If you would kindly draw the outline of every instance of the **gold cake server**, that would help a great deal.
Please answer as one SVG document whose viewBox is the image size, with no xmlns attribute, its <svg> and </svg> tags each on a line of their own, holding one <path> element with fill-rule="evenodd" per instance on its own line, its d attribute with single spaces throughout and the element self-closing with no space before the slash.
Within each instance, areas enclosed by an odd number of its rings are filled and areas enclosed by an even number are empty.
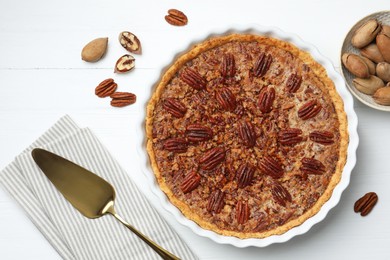
<svg viewBox="0 0 390 260">
<path fill-rule="evenodd" d="M 106 214 L 110 214 L 113 216 L 145 242 L 158 254 L 164 259 L 180 259 L 166 250 L 144 235 L 118 215 L 114 209 L 115 191 L 112 185 L 97 175 L 74 163 L 58 155 L 36 147 L 32 152 L 32 156 L 34 160 L 46 176 L 69 202 L 82 214 L 86 217 L 91 219 L 101 217 Z"/>
</svg>

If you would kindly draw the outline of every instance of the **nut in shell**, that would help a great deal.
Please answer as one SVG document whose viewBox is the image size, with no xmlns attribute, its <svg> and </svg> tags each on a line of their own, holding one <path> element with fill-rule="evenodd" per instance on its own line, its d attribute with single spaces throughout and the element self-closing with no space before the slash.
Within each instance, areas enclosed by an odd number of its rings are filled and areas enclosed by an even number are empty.
<svg viewBox="0 0 390 260">
<path fill-rule="evenodd" d="M 349 53 L 344 53 L 342 56 L 342 61 L 345 67 L 354 75 L 360 78 L 368 78 L 370 75 L 369 69 L 365 61 L 359 56 L 355 54 Z"/>
<path fill-rule="evenodd" d="M 360 56 L 364 61 L 367 65 L 369 70 L 369 72 L 371 75 L 375 75 L 376 71 L 376 66 L 374 62 L 367 58 L 363 56 Z"/>
<path fill-rule="evenodd" d="M 378 77 L 382 79 L 382 80 L 386 82 L 390 82 L 390 64 L 386 62 L 380 62 L 382 63 L 378 63 L 376 67 L 376 73 Z"/>
<path fill-rule="evenodd" d="M 107 49 L 108 42 L 108 38 L 106 37 L 104 38 L 98 38 L 93 40 L 84 46 L 81 53 L 82 60 L 89 62 L 95 62 L 101 59 L 105 53 Z"/>
<path fill-rule="evenodd" d="M 375 76 L 372 75 L 368 78 L 355 78 L 353 81 L 354 86 L 361 92 L 368 95 L 372 95 L 376 92 L 375 91 L 382 87 L 384 87 L 384 82 L 379 78 Z"/>
<path fill-rule="evenodd" d="M 381 26 L 376 19 L 370 19 L 360 26 L 355 32 L 351 40 L 351 43 L 354 47 L 358 48 L 362 48 L 366 46 L 373 41 L 381 29 Z"/>
<path fill-rule="evenodd" d="M 372 43 L 361 49 L 360 54 L 365 57 L 376 63 L 383 62 L 384 60 L 384 59 L 378 47 L 375 43 Z"/>
<path fill-rule="evenodd" d="M 122 56 L 117 60 L 115 67 L 115 72 L 118 73 L 124 73 L 132 70 L 135 66 L 135 58 L 131 55 L 127 54 Z"/>
<path fill-rule="evenodd" d="M 380 88 L 374 93 L 373 98 L 375 102 L 381 105 L 390 106 L 390 85 L 388 84 L 389 86 L 381 88 Z"/>
<path fill-rule="evenodd" d="M 119 41 L 120 43 L 126 50 L 135 54 L 141 54 L 142 52 L 141 44 L 138 38 L 135 34 L 132 33 L 127 31 L 124 31 L 120 33 L 119 37 Z"/>
<path fill-rule="evenodd" d="M 381 33 L 376 36 L 376 43 L 380 52 L 382 55 L 385 61 L 390 63 L 390 34 L 388 34 L 384 32 Z"/>
</svg>

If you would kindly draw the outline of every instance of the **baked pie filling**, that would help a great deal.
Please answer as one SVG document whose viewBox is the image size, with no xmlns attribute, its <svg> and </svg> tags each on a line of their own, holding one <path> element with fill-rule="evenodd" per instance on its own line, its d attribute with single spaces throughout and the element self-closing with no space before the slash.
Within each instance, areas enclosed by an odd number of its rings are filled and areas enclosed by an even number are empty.
<svg viewBox="0 0 390 260">
<path fill-rule="evenodd" d="M 148 105 L 146 126 L 147 136 L 147 147 L 152 167 L 159 185 L 175 206 L 188 218 L 194 221 L 203 228 L 222 234 L 242 238 L 260 238 L 283 233 L 314 215 L 329 198 L 340 179 L 346 156 L 348 141 L 347 123 L 342 102 L 324 68 L 307 53 L 287 42 L 259 35 L 241 34 L 213 38 L 197 45 L 187 53 L 178 58 L 162 77 Z"/>
</svg>

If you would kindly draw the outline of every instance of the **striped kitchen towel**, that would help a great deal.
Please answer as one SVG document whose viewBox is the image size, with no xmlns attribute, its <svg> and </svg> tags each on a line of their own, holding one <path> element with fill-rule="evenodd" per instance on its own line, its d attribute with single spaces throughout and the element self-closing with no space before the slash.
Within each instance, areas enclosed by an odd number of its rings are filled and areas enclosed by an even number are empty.
<svg viewBox="0 0 390 260">
<path fill-rule="evenodd" d="M 61 119 L 20 155 L 0 173 L 0 183 L 23 208 L 31 220 L 64 259 L 160 259 L 160 257 L 142 241 L 119 222 L 111 216 L 106 216 L 96 219 L 89 219 L 83 216 L 66 201 L 40 170 L 33 160 L 31 154 L 31 150 L 36 147 L 40 147 L 60 155 L 90 170 L 103 178 L 113 185 L 116 191 L 116 212 L 142 232 L 164 248 L 183 259 L 198 259 L 195 255 L 151 205 L 120 166 L 91 131 L 87 128 L 79 128 L 68 115 Z"/>
</svg>

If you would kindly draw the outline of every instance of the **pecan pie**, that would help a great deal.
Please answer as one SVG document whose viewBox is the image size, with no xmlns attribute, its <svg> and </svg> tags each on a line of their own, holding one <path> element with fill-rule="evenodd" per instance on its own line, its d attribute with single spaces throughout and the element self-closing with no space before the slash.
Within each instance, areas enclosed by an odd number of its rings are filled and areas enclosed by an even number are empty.
<svg viewBox="0 0 390 260">
<path fill-rule="evenodd" d="M 197 45 L 176 60 L 163 75 L 147 107 L 147 148 L 153 170 L 159 185 L 171 202 L 187 217 L 203 228 L 225 235 L 243 238 L 262 238 L 276 234 L 281 234 L 300 224 L 318 212 L 323 204 L 329 199 L 340 178 L 345 163 L 348 141 L 347 122 L 343 107 L 343 103 L 325 69 L 306 52 L 287 42 L 265 36 L 248 34 L 232 34 L 210 39 Z"/>
</svg>

